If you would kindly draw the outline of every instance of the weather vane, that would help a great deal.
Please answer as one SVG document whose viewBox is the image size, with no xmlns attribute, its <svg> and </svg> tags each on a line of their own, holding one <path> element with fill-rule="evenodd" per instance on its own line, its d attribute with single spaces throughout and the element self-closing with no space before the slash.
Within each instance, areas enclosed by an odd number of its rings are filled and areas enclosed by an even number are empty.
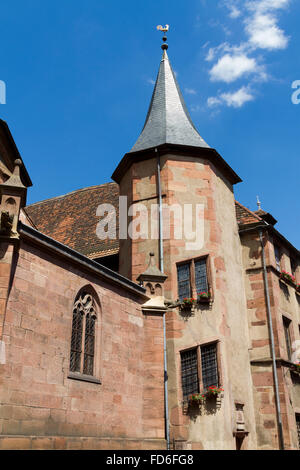
<svg viewBox="0 0 300 470">
<path fill-rule="evenodd" d="M 167 50 L 168 48 L 168 44 L 166 44 L 167 38 L 166 34 L 169 30 L 169 25 L 165 25 L 165 27 L 161 26 L 163 25 L 158 25 L 157 28 L 158 31 L 162 31 L 164 34 L 163 38 L 164 44 L 161 46 L 163 50 Z"/>
<path fill-rule="evenodd" d="M 258 210 L 261 210 L 261 203 L 258 195 L 257 198 L 257 202 Z"/>
<path fill-rule="evenodd" d="M 157 28 L 157 30 L 164 32 L 168 32 L 169 28 L 169 25 L 167 25 L 164 27 L 160 25 L 158 25 Z"/>
</svg>

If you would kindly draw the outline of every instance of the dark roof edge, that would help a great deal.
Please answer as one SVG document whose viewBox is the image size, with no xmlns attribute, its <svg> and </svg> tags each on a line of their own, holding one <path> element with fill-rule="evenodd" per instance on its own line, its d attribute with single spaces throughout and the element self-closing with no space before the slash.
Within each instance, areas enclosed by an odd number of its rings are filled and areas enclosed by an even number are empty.
<svg viewBox="0 0 300 470">
<path fill-rule="evenodd" d="M 26 187 L 31 187 L 33 183 L 32 182 L 28 173 L 26 167 L 17 147 L 17 146 L 11 133 L 8 125 L 5 120 L 0 119 L 0 123 L 2 126 L 5 132 L 9 142 L 11 145 L 15 154 L 15 158 L 21 160 L 22 162 L 21 174 L 23 174 L 24 178 L 24 183 Z"/>
<path fill-rule="evenodd" d="M 144 160 L 155 157 L 155 149 L 159 150 L 160 155 L 162 156 L 168 153 L 176 152 L 176 154 L 194 157 L 206 158 L 218 168 L 223 170 L 231 184 L 236 184 L 242 182 L 242 180 L 234 171 L 215 149 L 211 148 L 190 146 L 175 144 L 163 144 L 144 150 L 126 153 L 111 177 L 115 182 L 120 183 L 121 178 L 134 161 Z"/>
<path fill-rule="evenodd" d="M 272 225 L 268 225 L 268 230 L 269 230 L 284 243 L 293 251 L 295 252 L 298 257 L 300 257 L 300 251 L 293 245 L 276 229 Z"/>
<path fill-rule="evenodd" d="M 240 225 L 239 228 L 239 233 L 242 234 L 248 232 L 254 231 L 260 229 L 267 230 L 271 232 L 277 237 L 286 245 L 288 246 L 290 250 L 294 252 L 299 258 L 300 256 L 300 251 L 294 246 L 279 232 L 271 225 L 264 221 L 260 222 L 256 222 L 258 223 Z"/>
<path fill-rule="evenodd" d="M 116 183 L 112 181 L 109 181 L 109 182 L 98 185 L 94 185 L 87 187 L 78 189 L 67 193 L 62 195 L 56 196 L 46 199 L 30 204 L 27 205 L 26 208 L 29 208 L 43 204 L 45 204 L 49 202 L 58 200 L 77 194 L 81 192 L 95 190 L 93 189 L 98 189 L 101 187 L 106 186 L 110 184 L 116 185 Z"/>
<path fill-rule="evenodd" d="M 149 298 L 145 294 L 146 290 L 142 287 L 130 280 L 102 265 L 61 243 L 31 227 L 19 221 L 19 225 L 18 230 L 21 236 L 37 243 L 47 249 L 67 259 L 72 262 L 79 264 L 90 271 L 104 279 L 115 284 L 136 295 L 145 299 Z"/>
</svg>

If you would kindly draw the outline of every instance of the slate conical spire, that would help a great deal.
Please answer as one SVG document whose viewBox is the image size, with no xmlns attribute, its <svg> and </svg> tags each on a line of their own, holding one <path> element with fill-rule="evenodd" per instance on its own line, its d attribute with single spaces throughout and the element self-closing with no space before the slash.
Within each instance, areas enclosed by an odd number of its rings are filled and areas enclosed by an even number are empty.
<svg viewBox="0 0 300 470">
<path fill-rule="evenodd" d="M 209 148 L 209 145 L 205 142 L 196 129 L 192 121 L 186 106 L 175 75 L 170 63 L 167 53 L 167 44 L 162 44 L 163 54 L 153 94 L 144 127 L 138 139 L 130 153 L 158 146 L 162 144 L 173 144 Z"/>
</svg>

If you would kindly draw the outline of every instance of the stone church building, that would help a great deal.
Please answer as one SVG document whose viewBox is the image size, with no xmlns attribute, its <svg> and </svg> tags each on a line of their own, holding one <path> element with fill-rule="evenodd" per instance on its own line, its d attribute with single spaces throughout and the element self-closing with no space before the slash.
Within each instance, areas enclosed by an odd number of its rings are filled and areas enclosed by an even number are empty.
<svg viewBox="0 0 300 470">
<path fill-rule="evenodd" d="M 77 190 L 65 195 L 26 206 L 26 193 L 32 183 L 6 122 L 0 120 L 0 408 L 0 449 L 238 449 L 299 449 L 300 441 L 300 330 L 300 285 L 299 252 L 276 228 L 276 218 L 261 209 L 252 212 L 234 199 L 234 186 L 242 180 L 216 150 L 204 141 L 192 122 L 167 55 L 167 46 L 165 42 L 157 79 L 144 127 L 135 145 L 121 160 L 112 177 L 113 182 Z M 182 208 L 188 205 L 203 209 L 193 215 L 193 224 L 201 217 L 204 222 L 202 245 L 194 250 L 188 235 L 176 236 L 179 214 L 175 211 L 170 217 L 170 237 L 164 237 L 164 206 Z M 143 212 L 159 229 L 154 237 L 129 237 L 127 231 L 136 215 Z M 117 214 L 117 237 L 98 237 L 99 221 L 106 217 L 109 225 Z M 124 223 L 124 209 L 121 205 L 126 199 L 128 209 Z M 105 203 L 107 210 L 100 215 L 98 208 Z M 158 209 L 155 214 L 150 211 L 154 203 Z"/>
</svg>

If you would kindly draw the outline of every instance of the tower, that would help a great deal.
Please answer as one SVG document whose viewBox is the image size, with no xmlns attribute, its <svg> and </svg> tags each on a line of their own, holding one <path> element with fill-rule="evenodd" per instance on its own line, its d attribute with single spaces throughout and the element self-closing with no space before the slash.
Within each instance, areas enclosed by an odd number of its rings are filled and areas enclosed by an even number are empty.
<svg viewBox="0 0 300 470">
<path fill-rule="evenodd" d="M 240 243 L 236 218 L 233 185 L 242 181 L 215 149 L 211 148 L 199 134 L 190 117 L 167 53 L 168 46 L 164 36 L 163 53 L 151 101 L 143 129 L 134 146 L 123 158 L 114 173 L 112 178 L 120 185 L 120 195 L 127 198 L 128 212 L 127 227 L 136 229 L 134 237 L 120 233 L 120 273 L 135 281 L 146 268 L 148 252 L 153 252 L 160 261 L 160 269 L 167 277 L 164 287 L 166 302 L 169 307 L 166 317 L 168 368 L 168 385 L 170 425 L 170 435 L 175 447 L 214 448 L 235 449 L 238 424 L 234 418 L 238 410 L 243 410 L 244 430 L 242 438 L 247 446 L 254 447 L 255 433 L 252 391 L 248 352 L 249 344 L 246 305 Z M 224 389 L 219 395 L 217 403 L 205 402 L 203 411 L 190 409 L 190 395 L 200 393 L 207 394 L 211 385 Z M 239 448 L 242 443 L 239 436 Z M 194 231 L 196 236 L 191 240 Z"/>
</svg>

